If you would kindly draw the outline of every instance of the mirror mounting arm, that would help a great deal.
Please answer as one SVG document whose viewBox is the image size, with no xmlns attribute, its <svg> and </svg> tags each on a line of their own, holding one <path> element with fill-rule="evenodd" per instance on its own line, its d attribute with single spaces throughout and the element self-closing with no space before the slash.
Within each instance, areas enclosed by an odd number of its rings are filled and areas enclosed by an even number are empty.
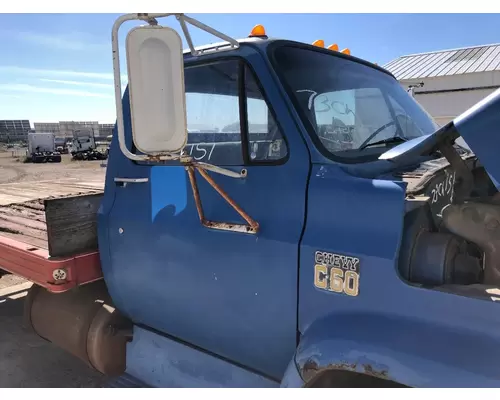
<svg viewBox="0 0 500 400">
<path fill-rule="evenodd" d="M 247 170 L 243 169 L 239 172 L 235 172 L 231 170 L 214 165 L 201 162 L 197 162 L 195 163 L 191 163 L 194 167 L 199 168 L 213 172 L 219 174 L 233 178 L 239 179 L 246 178 L 247 174 Z"/>
<path fill-rule="evenodd" d="M 231 231 L 249 234 L 258 234 L 260 226 L 258 222 L 256 221 L 248 214 L 214 181 L 206 171 L 207 164 L 202 165 L 191 165 L 184 167 L 187 171 L 191 186 L 199 218 L 202 225 L 208 228 L 219 230 Z M 200 175 L 238 214 L 241 217 L 245 220 L 246 224 L 222 222 L 207 220 L 205 217 L 196 179 L 195 171 L 197 171 Z M 246 174 L 246 169 L 241 172 Z"/>
<path fill-rule="evenodd" d="M 178 153 L 167 153 L 149 154 L 137 155 L 128 150 L 125 140 L 122 100 L 122 88 L 120 64 L 118 34 L 119 29 L 124 22 L 134 20 L 142 20 L 153 26 L 158 25 L 157 19 L 162 17 L 175 16 L 180 24 L 193 56 L 197 56 L 214 51 L 220 51 L 231 50 L 239 47 L 238 41 L 196 20 L 181 13 L 133 13 L 123 15 L 117 18 L 112 29 L 112 44 L 113 66 L 115 93 L 115 103 L 117 118 L 117 133 L 120 149 L 127 158 L 134 161 L 182 160 L 182 150 Z M 195 49 L 187 27 L 186 22 L 217 37 L 228 42 L 229 45 L 214 49 L 210 51 L 199 51 Z M 232 171 L 225 171 L 233 173 Z"/>
</svg>

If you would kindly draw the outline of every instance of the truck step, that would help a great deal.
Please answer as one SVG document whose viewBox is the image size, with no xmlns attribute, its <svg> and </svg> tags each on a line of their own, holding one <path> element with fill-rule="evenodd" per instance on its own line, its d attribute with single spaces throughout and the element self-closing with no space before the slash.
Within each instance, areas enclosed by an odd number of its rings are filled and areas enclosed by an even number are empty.
<svg viewBox="0 0 500 400">
<path fill-rule="evenodd" d="M 131 375 L 126 373 L 116 378 L 113 378 L 105 382 L 102 387 L 105 388 L 148 388 L 149 386 L 144 383 Z"/>
</svg>

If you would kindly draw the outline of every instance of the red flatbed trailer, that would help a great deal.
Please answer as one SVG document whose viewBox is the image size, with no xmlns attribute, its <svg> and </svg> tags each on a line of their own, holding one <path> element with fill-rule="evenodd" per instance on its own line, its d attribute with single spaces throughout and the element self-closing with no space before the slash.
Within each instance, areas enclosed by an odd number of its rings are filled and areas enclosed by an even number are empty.
<svg viewBox="0 0 500 400">
<path fill-rule="evenodd" d="M 105 185 L 102 179 L 89 182 L 79 182 L 73 178 L 46 182 L 29 182 L 5 184 L 0 184 L 0 269 L 24 278 L 54 293 L 65 292 L 75 287 L 101 279 L 102 275 L 97 245 L 97 212 Z"/>
</svg>

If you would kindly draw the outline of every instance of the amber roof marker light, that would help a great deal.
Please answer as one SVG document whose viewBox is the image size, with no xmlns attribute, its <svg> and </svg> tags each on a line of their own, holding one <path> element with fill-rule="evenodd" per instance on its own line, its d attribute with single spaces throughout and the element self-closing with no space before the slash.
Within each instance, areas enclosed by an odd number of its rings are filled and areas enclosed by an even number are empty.
<svg viewBox="0 0 500 400">
<path fill-rule="evenodd" d="M 324 40 L 320 39 L 317 40 L 312 43 L 313 46 L 324 48 L 325 46 Z"/>
<path fill-rule="evenodd" d="M 267 37 L 264 26 L 259 24 L 253 27 L 248 37 L 250 38 L 254 37 L 263 38 L 267 38 Z"/>
<path fill-rule="evenodd" d="M 327 47 L 328 50 L 339 52 L 339 48 L 338 44 L 334 43 Z M 324 41 L 322 40 L 318 40 L 313 43 L 314 46 L 322 47 L 326 47 L 324 45 Z M 346 48 L 340 51 L 340 52 L 347 55 L 351 55 L 351 53 L 350 49 Z"/>
</svg>

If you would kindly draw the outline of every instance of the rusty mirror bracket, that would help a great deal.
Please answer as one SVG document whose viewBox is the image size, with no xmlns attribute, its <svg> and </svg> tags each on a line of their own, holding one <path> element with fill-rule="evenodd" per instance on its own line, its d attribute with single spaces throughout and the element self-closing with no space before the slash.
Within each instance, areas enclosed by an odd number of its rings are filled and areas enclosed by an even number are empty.
<svg viewBox="0 0 500 400">
<path fill-rule="evenodd" d="M 253 234 L 257 233 L 259 229 L 259 224 L 254 220 L 232 199 L 229 196 L 210 176 L 202 165 L 199 164 L 195 165 L 189 165 L 185 167 L 188 173 L 189 178 L 199 217 L 201 224 L 208 228 L 222 230 Z M 239 224 L 222 222 L 210 221 L 205 218 L 197 184 L 195 171 L 197 171 L 224 200 L 248 223 L 246 224 Z M 246 176 L 246 171 L 242 171 L 241 175 Z"/>
</svg>

